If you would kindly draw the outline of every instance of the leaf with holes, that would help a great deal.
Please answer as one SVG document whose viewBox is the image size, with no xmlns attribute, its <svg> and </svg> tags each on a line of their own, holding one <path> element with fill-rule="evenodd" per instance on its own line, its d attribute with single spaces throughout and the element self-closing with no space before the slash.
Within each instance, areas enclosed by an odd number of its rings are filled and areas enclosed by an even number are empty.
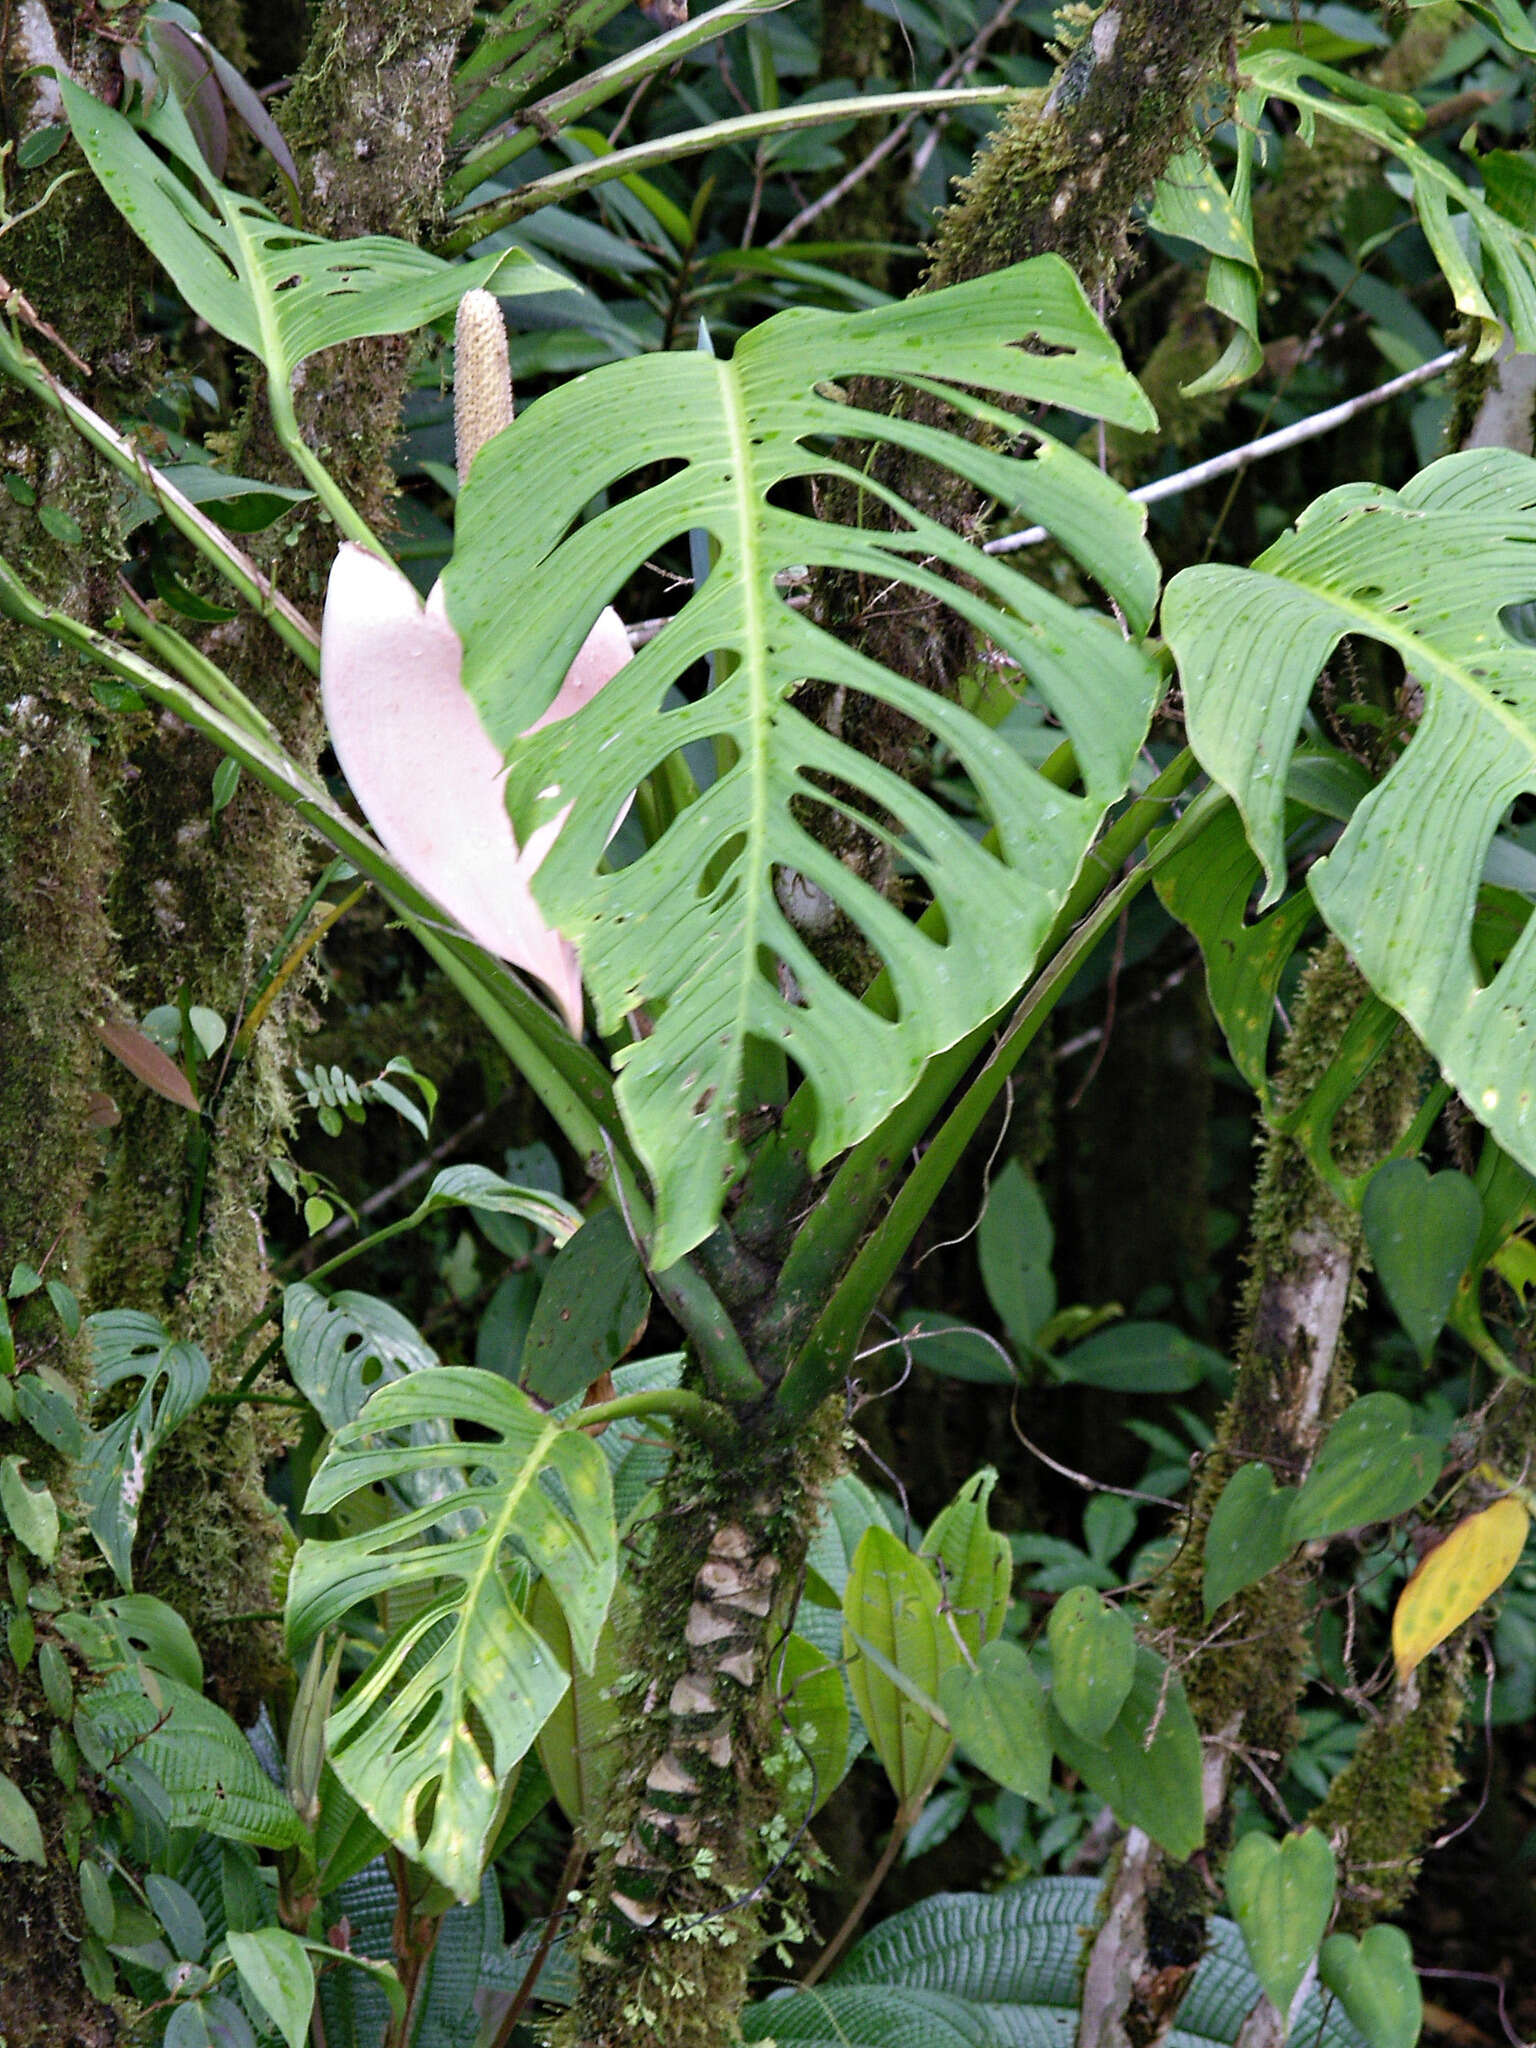
<svg viewBox="0 0 1536 2048">
<path fill-rule="evenodd" d="M 1362 483 L 1328 493 L 1249 570 L 1208 566 L 1183 571 L 1167 591 L 1161 617 L 1186 690 L 1190 743 L 1208 772 L 1234 795 L 1277 898 L 1284 880 L 1284 788 L 1293 745 L 1313 682 L 1341 639 L 1364 634 L 1394 650 L 1425 691 L 1425 713 L 1394 766 L 1358 808 L 1334 851 L 1309 871 L 1311 896 L 1380 996 L 1410 1022 L 1474 1112 L 1523 1166 L 1536 1168 L 1536 1087 L 1531 1050 L 1536 1031 L 1536 924 L 1528 923 L 1485 986 L 1469 943 L 1480 880 L 1495 832 L 1511 803 L 1536 787 L 1536 649 L 1517 640 L 1505 622 L 1510 608 L 1536 595 L 1536 462 L 1502 449 L 1447 456 L 1397 492 Z"/>
<path fill-rule="evenodd" d="M 1460 1522 L 1420 1563 L 1400 1594 L 1392 1624 L 1393 1650 L 1399 1684 L 1405 1681 L 1425 1656 L 1471 1616 L 1504 1583 L 1522 1555 L 1531 1522 L 1522 1502 L 1507 1496 Z"/>
<path fill-rule="evenodd" d="M 86 1322 L 94 1358 L 93 1384 L 98 1396 L 134 1377 L 144 1382 L 134 1403 L 101 1431 L 91 1433 L 76 1482 L 93 1534 L 124 1588 L 132 1586 L 131 1552 L 153 1455 L 207 1394 L 212 1370 L 206 1355 L 194 1345 L 172 1339 L 155 1318 L 139 1311 L 115 1310 L 92 1315 Z"/>
<path fill-rule="evenodd" d="M 382 1591 L 430 1590 L 432 1597 L 382 1649 L 327 1722 L 329 1758 L 343 1784 L 384 1833 L 464 1899 L 473 1895 L 504 1782 L 560 1700 L 569 1682 L 553 1650 L 523 1614 L 512 1591 L 511 1568 L 521 1560 L 542 1574 L 563 1612 L 578 1665 L 589 1672 L 615 1583 L 617 1547 L 609 1464 L 599 1445 L 541 1412 L 522 1392 L 489 1372 L 447 1366 L 388 1384 L 373 1396 L 358 1419 L 339 1431 L 310 1485 L 305 1512 L 321 1514 L 360 1488 L 447 1473 L 467 1480 L 478 1528 L 433 1542 L 451 1512 L 465 1512 L 463 1489 L 410 1510 L 388 1523 L 338 1540 L 305 1542 L 294 1560 L 288 1593 L 288 1626 L 296 1647 Z M 441 1444 L 411 1441 L 416 1426 L 440 1418 L 476 1429 L 476 1440 Z"/>
<path fill-rule="evenodd" d="M 1039 517 L 1144 632 L 1158 584 L 1139 509 L 1081 457 L 979 394 L 1150 427 L 1151 412 L 1065 264 L 1044 256 L 965 284 L 856 315 L 795 308 L 752 330 L 726 360 L 698 351 L 653 354 L 605 366 L 541 398 L 479 453 L 459 499 L 455 552 L 443 578 L 449 616 L 464 645 L 464 679 L 495 742 L 511 752 L 507 796 L 519 845 L 560 828 L 533 881 L 541 911 L 577 947 L 601 1031 L 622 1033 L 637 1010 L 650 1022 L 621 1051 L 620 1108 L 659 1188 L 656 1265 L 664 1268 L 708 1235 L 743 1155 L 739 1118 L 752 1105 L 749 1045 L 798 1064 L 817 1100 L 816 1167 L 871 1130 L 910 1089 L 928 1060 L 1013 997 L 1109 806 L 1127 788 L 1160 682 L 1149 656 L 1101 614 L 1064 604 L 1035 580 L 896 499 L 877 473 L 882 443 L 928 457 L 1022 517 Z M 998 649 L 1060 717 L 1083 774 L 1080 795 L 1053 786 L 981 720 L 829 633 L 790 601 L 781 574 L 806 567 L 862 578 L 873 602 L 898 606 L 914 593 L 941 604 Z M 642 562 L 695 528 L 712 536 L 715 564 L 678 613 L 580 712 L 534 732 L 578 646 L 612 595 Z M 995 852 L 930 795 L 844 738 L 872 717 L 899 727 L 903 752 L 932 737 L 965 773 L 996 829 Z M 604 857 L 614 825 L 638 785 L 702 742 L 721 764 L 715 778 L 637 858 L 613 866 Z M 848 393 L 859 376 L 891 381 L 1028 440 L 1032 454 L 1017 458 Z M 890 972 L 891 1015 L 857 1001 L 816 958 L 814 927 L 845 914 Z M 828 850 L 807 822 L 818 805 L 845 839 L 867 835 L 873 882 Z M 909 908 L 936 903 L 943 926 L 924 930 L 876 885 L 897 864 L 910 874 Z M 672 687 L 713 654 L 714 688 L 679 703 Z M 647 484 L 576 526 L 584 507 L 637 473 Z M 889 512 L 890 526 L 852 523 L 857 502 Z M 823 689 L 842 709 L 818 721 L 812 700 Z"/>
</svg>

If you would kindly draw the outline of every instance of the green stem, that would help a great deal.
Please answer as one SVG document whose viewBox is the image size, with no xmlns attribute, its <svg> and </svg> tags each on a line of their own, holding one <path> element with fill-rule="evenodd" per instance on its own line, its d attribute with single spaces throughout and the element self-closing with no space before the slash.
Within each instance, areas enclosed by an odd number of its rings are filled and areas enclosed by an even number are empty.
<svg viewBox="0 0 1536 2048">
<path fill-rule="evenodd" d="M 461 98 L 467 88 L 501 75 L 497 86 L 481 91 L 455 122 L 450 135 L 450 149 L 461 149 L 484 133 L 519 105 L 526 93 L 564 63 L 626 4 L 627 0 L 579 0 L 567 10 L 550 8 L 532 31 L 502 30 L 499 24 L 490 24 L 475 50 L 458 66 L 453 84 Z M 528 10 L 515 3 L 504 10 L 504 16 L 526 16 Z"/>
<path fill-rule="evenodd" d="M 155 501 L 177 530 L 214 566 L 312 672 L 318 672 L 318 634 L 302 614 L 217 526 L 134 449 L 134 445 L 60 382 L 0 323 L 0 370 L 52 410 L 59 412 L 84 441 Z"/>
<path fill-rule="evenodd" d="M 916 1088 L 869 1137 L 853 1148 L 826 1193 L 798 1233 L 780 1276 L 773 1320 L 791 1327 L 810 1310 L 819 1310 L 909 1155 L 999 1026 L 1001 1012 L 930 1062 Z M 1109 828 L 1100 844 L 1089 854 L 1042 947 L 1040 957 L 1049 960 L 1153 827 L 1166 823 L 1167 807 L 1200 771 L 1192 754 L 1184 749 Z M 783 1119 L 781 1151 L 792 1160 L 808 1151 L 815 1108 L 809 1089 L 800 1090 Z"/>
<path fill-rule="evenodd" d="M 340 533 L 388 563 L 391 559 L 386 548 L 365 521 L 316 453 L 308 447 L 299 428 L 289 389 L 270 377 L 267 386 L 270 412 L 278 437 L 289 455 L 314 488 L 318 500 L 330 514 Z"/>
<path fill-rule="evenodd" d="M 1102 936 L 1166 858 L 1189 844 L 1227 798 L 1209 788 L 1161 839 L 1156 850 L 1103 897 L 1060 948 L 1019 1005 L 979 1075 L 938 1130 L 881 1221 L 858 1252 L 779 1386 L 775 1404 L 791 1420 L 804 1419 L 841 1380 L 863 1327 L 942 1188 L 1013 1069 Z M 827 1201 L 836 1196 L 836 1181 Z"/>
<path fill-rule="evenodd" d="M 999 105 L 1015 97 L 1013 87 L 955 88 L 925 93 L 870 94 L 839 101 L 812 101 L 801 107 L 768 110 L 710 123 L 677 135 L 658 138 L 576 164 L 532 181 L 511 193 L 461 213 L 437 246 L 442 254 L 460 254 L 490 235 L 546 205 L 567 200 L 598 185 L 719 148 L 775 137 L 789 130 L 844 120 L 864 120 L 934 108 Z"/>
<path fill-rule="evenodd" d="M 728 1448 L 736 1429 L 728 1410 L 691 1390 L 678 1388 L 637 1392 L 576 1410 L 569 1418 L 567 1427 L 585 1429 L 630 1417 L 653 1415 L 669 1416 L 696 1437 L 719 1449 Z"/>
<path fill-rule="evenodd" d="M 703 44 L 727 33 L 740 22 L 787 5 L 789 0 L 728 0 L 696 19 L 684 22 L 620 57 L 589 72 L 580 79 L 517 112 L 513 132 L 469 156 L 444 185 L 444 202 L 450 210 L 469 198 L 479 185 L 562 127 L 620 94 Z M 487 94 L 455 125 L 454 140 L 461 144 L 486 132 L 499 116 L 485 119 Z"/>
</svg>

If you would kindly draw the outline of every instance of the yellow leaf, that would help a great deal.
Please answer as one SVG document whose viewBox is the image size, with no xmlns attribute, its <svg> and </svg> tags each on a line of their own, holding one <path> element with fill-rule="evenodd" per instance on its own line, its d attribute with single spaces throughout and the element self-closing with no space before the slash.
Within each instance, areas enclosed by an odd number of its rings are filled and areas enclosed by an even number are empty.
<svg viewBox="0 0 1536 2048">
<path fill-rule="evenodd" d="M 1392 1636 L 1398 1681 L 1403 1682 L 1425 1656 L 1474 1613 L 1507 1578 L 1522 1554 L 1529 1527 L 1528 1512 L 1517 1499 L 1507 1496 L 1459 1523 L 1446 1540 L 1424 1559 L 1405 1586 L 1394 1613 Z"/>
</svg>

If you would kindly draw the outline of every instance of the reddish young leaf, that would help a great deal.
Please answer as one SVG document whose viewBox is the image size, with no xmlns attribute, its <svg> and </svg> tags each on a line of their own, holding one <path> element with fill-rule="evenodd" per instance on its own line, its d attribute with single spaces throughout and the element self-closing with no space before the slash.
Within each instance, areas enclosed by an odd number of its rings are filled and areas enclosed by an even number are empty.
<svg viewBox="0 0 1536 2048">
<path fill-rule="evenodd" d="M 114 1020 L 103 1020 L 96 1025 L 97 1033 L 110 1053 L 137 1078 L 157 1094 L 193 1114 L 199 1113 L 201 1104 L 181 1069 L 157 1046 L 134 1027 Z"/>
</svg>

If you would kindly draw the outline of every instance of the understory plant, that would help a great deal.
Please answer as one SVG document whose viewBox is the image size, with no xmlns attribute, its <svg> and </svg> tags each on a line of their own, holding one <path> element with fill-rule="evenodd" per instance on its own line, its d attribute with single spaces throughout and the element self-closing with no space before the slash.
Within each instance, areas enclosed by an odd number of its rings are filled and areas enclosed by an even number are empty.
<svg viewBox="0 0 1536 2048">
<path fill-rule="evenodd" d="M 1388 161 L 1458 318 L 1471 415 L 1536 341 L 1528 153 L 1454 167 L 1416 138 L 1417 101 L 1333 66 L 1326 33 L 1228 48 L 1244 10 L 1105 7 L 1083 23 L 1049 85 L 816 98 L 613 149 L 583 118 L 766 8 L 730 1 L 581 75 L 562 66 L 614 8 L 510 9 L 470 42 L 439 244 L 319 235 L 227 184 L 209 143 L 230 106 L 288 169 L 272 118 L 181 7 L 150 8 L 116 103 L 56 66 L 56 128 L 196 323 L 242 352 L 292 484 L 162 458 L 50 367 L 51 309 L 11 295 L 0 373 L 79 437 L 155 539 L 159 603 L 128 582 L 96 613 L 52 601 L 27 558 L 0 559 L 0 605 L 15 628 L 87 662 L 108 710 L 210 741 L 214 825 L 242 777 L 298 819 L 324 858 L 232 1035 L 194 989 L 103 1035 L 114 1058 L 181 1118 L 198 1187 L 221 1092 L 320 937 L 369 886 L 467 1006 L 565 1147 L 436 1172 L 411 1212 L 292 1277 L 210 1355 L 190 1317 L 77 1298 L 38 1258 L 12 1260 L 0 1417 L 9 1676 L 33 1717 L 0 1759 L 0 1847 L 67 1897 L 88 1992 L 146 2041 L 331 2048 L 781 2041 L 989 2041 L 1069 2009 L 1083 2048 L 1200 2037 L 1412 2047 L 1422 2002 L 1399 1910 L 1452 1785 L 1471 1621 L 1517 1570 L 1528 1534 L 1536 968 L 1524 802 L 1536 794 L 1536 460 L 1476 427 L 1406 480 L 1329 489 L 1253 556 L 1162 572 L 1145 511 L 1096 456 L 1159 425 L 1106 323 L 1111 286 L 1067 236 L 1098 191 L 1081 125 L 1126 102 L 1132 55 L 1164 154 L 1131 164 L 1152 230 L 1202 251 L 1222 349 L 1182 396 L 1234 390 L 1263 364 L 1253 188 L 1268 142 L 1326 125 Z M 1247 1286 L 1228 1363 L 1110 1308 L 1058 1304 L 1036 1158 L 1010 1157 L 986 1188 L 977 1256 L 1003 1340 L 902 1309 L 899 1278 L 946 1185 L 1151 896 L 1199 947 L 1211 1014 L 1262 1127 Z M 620 348 L 513 411 L 501 306 L 549 334 L 573 281 L 521 224 L 612 181 L 645 205 L 657 163 L 859 116 L 1003 104 L 1003 124 L 938 233 L 928 289 L 850 309 L 815 290 L 766 319 Z M 884 1365 L 1011 1388 L 1021 1434 L 1043 1388 L 1227 1392 L 1159 1552 L 1127 1563 L 1135 1485 L 1095 1493 L 1082 1551 L 1014 1526 L 987 1464 L 925 1523 L 849 1468 L 855 1417 Z M 173 1603 L 136 1585 L 146 1487 L 179 1431 L 267 1404 L 284 1413 L 281 1609 L 292 1678 L 258 1705 L 206 1691 L 202 1648 Z M 451 546 L 423 599 L 296 409 L 334 350 L 457 322 Z M 1122 1836 L 1105 1877 L 929 1899 L 847 1946 L 903 1851 L 985 1785 L 997 1842 L 1107 1809 Z M 529 1282 L 477 1364 L 448 1362 L 398 1304 L 333 1282 L 348 1259 L 464 1211 Z M 889 1786 L 884 1846 L 846 1917 L 786 1996 L 764 1995 L 808 1937 L 818 1816 L 867 1747 Z M 337 776 L 222 666 L 217 581 L 322 687 Z M 1466 1364 L 1457 1407 L 1355 1382 L 1343 1328 L 1373 1262 L 1411 1364 L 1450 1334 Z M 335 548 L 322 617 L 209 513 L 269 491 L 325 522 Z M 327 1129 L 388 1111 L 426 1137 L 434 1084 L 399 1057 L 362 1082 L 338 1066 L 300 1077 Z M 1357 1745 L 1319 1790 L 1297 1723 L 1322 1616 L 1348 1603 L 1350 1644 L 1325 1651 Z M 502 1879 L 559 1810 L 570 1850 L 510 1945 Z M 1001 193 L 1026 168 L 1053 186 L 1056 228 L 1000 229 Z M 668 613 L 631 631 L 615 607 L 664 562 Z M 59 1331 L 90 1346 L 86 1411 L 48 1355 Z M 334 1190 L 286 1163 L 312 1233 L 335 1221 Z M 1517 57 L 1534 48 L 1520 9 L 1469 9 Z M 1373 663 L 1356 724 L 1308 708 Z M 1356 1625 L 1391 1659 L 1391 1682 L 1369 1694 L 1353 1663 Z M 1175 1486 L 1189 1445 L 1142 1417 Z M 1054 568 L 1011 543 L 1038 525 Z"/>
</svg>

